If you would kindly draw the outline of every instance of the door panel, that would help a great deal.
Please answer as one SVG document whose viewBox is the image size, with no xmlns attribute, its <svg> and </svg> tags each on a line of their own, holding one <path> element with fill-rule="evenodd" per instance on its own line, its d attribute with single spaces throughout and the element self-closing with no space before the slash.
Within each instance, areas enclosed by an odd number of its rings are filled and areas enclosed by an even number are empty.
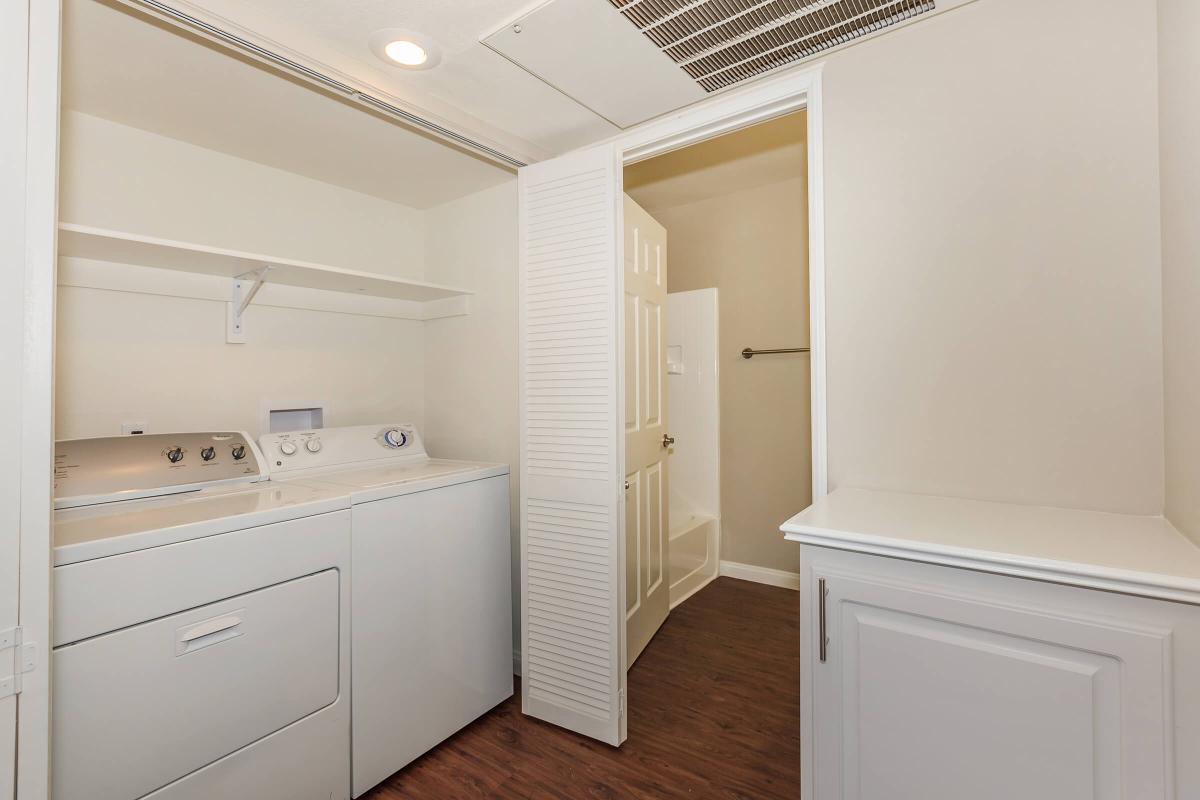
<svg viewBox="0 0 1200 800">
<path fill-rule="evenodd" d="M 1037 600 L 1041 585 L 1015 579 L 992 578 L 885 559 L 834 554 L 820 557 L 805 574 L 812 609 L 819 608 L 819 577 L 826 580 L 827 657 L 810 659 L 813 757 L 810 773 L 815 800 L 864 800 L 1009 800 L 1016 797 L 1086 800 L 1168 796 L 1167 771 L 1160 754 L 1170 751 L 1169 696 L 1170 632 L 1098 612 L 1096 616 L 1067 614 Z M 812 624 L 805 628 L 807 640 L 816 642 Z"/>
<path fill-rule="evenodd" d="M 640 298 L 627 292 L 624 297 L 625 365 L 634 364 L 633 370 L 627 370 L 625 385 L 625 432 L 630 433 L 639 430 L 641 421 L 640 402 L 641 385 L 639 380 L 643 346 L 640 334 L 642 329 L 639 323 L 641 312 Z"/>
<path fill-rule="evenodd" d="M 638 473 L 634 472 L 626 476 L 625 502 L 626 582 L 626 615 L 636 613 L 641 597 L 641 583 L 638 578 L 642 562 L 639 545 L 643 538 L 640 528 L 642 516 L 640 512 L 642 493 Z"/>
<path fill-rule="evenodd" d="M 665 371 L 664 361 L 665 357 L 662 305 L 648 299 L 643 304 L 642 316 L 640 330 L 643 340 L 645 369 L 639 373 L 645 382 L 645 424 L 647 428 L 663 426 L 663 379 Z"/>
<path fill-rule="evenodd" d="M 632 665 L 669 614 L 669 588 L 663 578 L 663 566 L 667 561 L 667 448 L 663 440 L 667 432 L 665 390 L 665 321 L 663 311 L 666 299 L 666 230 L 628 196 L 624 196 L 624 258 L 626 355 L 624 368 L 627 398 L 627 421 L 625 432 L 627 483 L 627 573 L 637 586 L 627 589 L 627 665 Z"/>
<path fill-rule="evenodd" d="M 518 175 L 519 239 L 519 348 L 521 440 L 522 708 L 525 713 L 618 746 L 627 736 L 623 709 L 626 596 L 621 481 L 623 476 L 618 453 L 624 415 L 637 422 L 638 386 L 629 394 L 620 385 L 618 342 L 624 337 L 616 245 L 619 226 L 618 159 L 613 146 L 600 146 L 521 168 Z"/>
</svg>

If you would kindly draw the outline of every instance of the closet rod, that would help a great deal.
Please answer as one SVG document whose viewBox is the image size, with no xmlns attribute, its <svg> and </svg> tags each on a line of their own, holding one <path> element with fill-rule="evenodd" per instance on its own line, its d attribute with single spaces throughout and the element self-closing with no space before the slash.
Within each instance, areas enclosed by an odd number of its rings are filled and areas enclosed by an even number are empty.
<svg viewBox="0 0 1200 800">
<path fill-rule="evenodd" d="M 207 38 L 220 41 L 228 47 L 272 64 L 285 71 L 323 86 L 352 100 L 368 106 L 385 116 L 391 117 L 409 126 L 418 128 L 489 158 L 513 167 L 527 166 L 525 162 L 359 90 L 354 87 L 284 56 L 262 47 L 244 38 L 215 26 L 157 0 L 120 0 L 126 5 L 142 7 L 178 26 L 194 29 Z"/>
<path fill-rule="evenodd" d="M 754 349 L 747 347 L 740 352 L 744 359 L 750 359 L 756 355 L 774 354 L 795 353 L 805 353 L 810 352 L 810 348 L 805 347 L 801 348 L 760 349 Z"/>
</svg>

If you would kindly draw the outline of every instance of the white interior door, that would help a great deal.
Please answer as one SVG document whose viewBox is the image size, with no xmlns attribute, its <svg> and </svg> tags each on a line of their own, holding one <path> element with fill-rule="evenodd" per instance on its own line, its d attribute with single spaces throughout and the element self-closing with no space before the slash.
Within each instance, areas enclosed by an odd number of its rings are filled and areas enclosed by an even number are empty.
<svg viewBox="0 0 1200 800">
<path fill-rule="evenodd" d="M 45 648 L 49 641 L 53 343 L 56 225 L 60 3 L 35 0 L 7 0 L 0 4 L 0 263 L 3 267 L 4 291 L 0 294 L 0 431 L 7 446 L 0 453 L 0 799 L 41 800 L 49 795 L 49 673 Z"/>
<path fill-rule="evenodd" d="M 613 146 L 600 146 L 522 168 L 519 174 L 519 327 L 521 447 L 522 703 L 523 712 L 617 746 L 625 739 L 625 627 L 620 448 L 623 444 L 618 319 L 621 276 L 615 247 L 620 226 L 619 161 Z"/>
<path fill-rule="evenodd" d="M 666 356 L 667 237 L 665 228 L 626 194 L 623 199 L 624 343 L 625 518 L 627 646 L 627 666 L 631 666 L 669 615 L 669 584 L 665 572 L 668 561 L 668 459 L 670 440 L 667 435 Z"/>
</svg>

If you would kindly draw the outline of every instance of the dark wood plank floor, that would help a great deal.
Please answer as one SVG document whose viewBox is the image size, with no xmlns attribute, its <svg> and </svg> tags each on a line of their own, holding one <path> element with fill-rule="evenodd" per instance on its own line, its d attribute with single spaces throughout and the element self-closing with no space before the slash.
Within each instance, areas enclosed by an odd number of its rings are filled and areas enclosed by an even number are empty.
<svg viewBox="0 0 1200 800">
<path fill-rule="evenodd" d="M 675 610 L 629 673 L 629 739 L 617 750 L 522 715 L 515 696 L 364 796 L 370 800 L 454 800 L 458 798 L 579 798 L 585 800 L 631 798 L 713 798 L 719 800 L 795 800 L 800 793 L 798 596 L 796 592 L 721 577 Z"/>
</svg>

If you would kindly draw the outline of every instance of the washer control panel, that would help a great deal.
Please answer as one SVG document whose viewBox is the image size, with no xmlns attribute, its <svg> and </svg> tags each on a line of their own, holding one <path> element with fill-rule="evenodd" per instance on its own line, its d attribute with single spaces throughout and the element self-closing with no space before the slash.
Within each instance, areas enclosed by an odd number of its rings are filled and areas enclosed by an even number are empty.
<svg viewBox="0 0 1200 800">
<path fill-rule="evenodd" d="M 278 474 L 296 470 L 305 470 L 374 462 L 425 459 L 427 455 L 418 432 L 413 424 L 384 424 L 378 425 L 340 427 L 266 434 L 259 438 L 258 443 L 272 473 Z"/>
<path fill-rule="evenodd" d="M 55 447 L 54 484 L 56 507 L 61 508 L 116 500 L 176 493 L 229 482 L 262 480 L 267 476 L 265 465 L 260 463 L 250 437 L 241 432 L 145 434 L 57 441 Z"/>
</svg>

